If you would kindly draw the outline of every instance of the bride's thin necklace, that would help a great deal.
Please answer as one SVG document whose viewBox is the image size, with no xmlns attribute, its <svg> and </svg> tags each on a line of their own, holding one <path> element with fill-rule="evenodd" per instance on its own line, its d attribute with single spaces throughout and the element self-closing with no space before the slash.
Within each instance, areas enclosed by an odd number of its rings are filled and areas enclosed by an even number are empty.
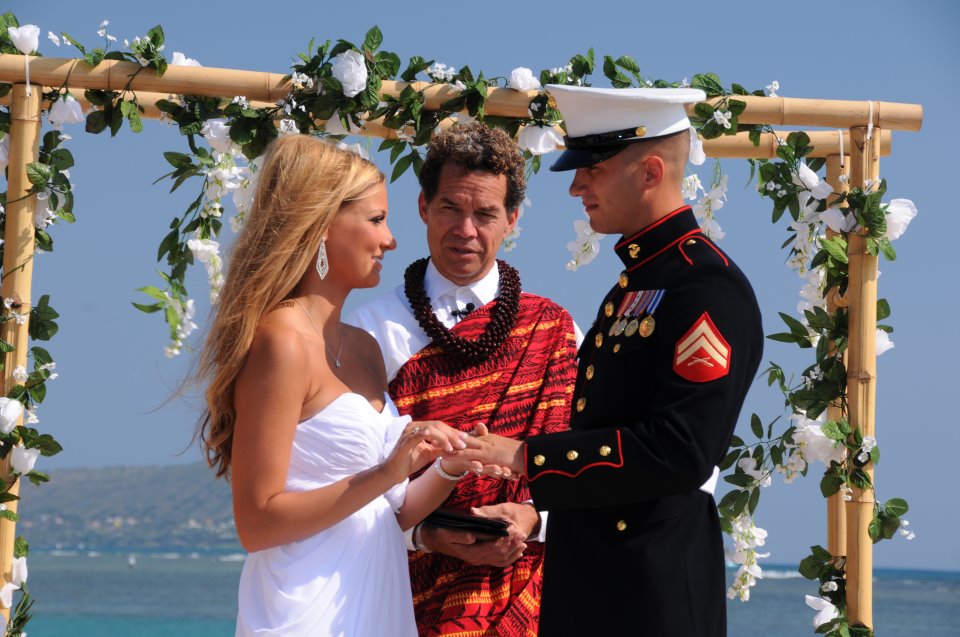
<svg viewBox="0 0 960 637">
<path fill-rule="evenodd" d="M 311 325 L 315 331 L 321 338 L 324 342 L 325 349 L 334 359 L 336 368 L 341 368 L 341 357 L 343 345 L 343 331 L 341 326 L 338 352 L 335 357 L 327 345 L 322 333 L 317 327 L 313 320 L 311 315 L 306 308 L 298 298 L 293 299 L 306 315 Z"/>
</svg>

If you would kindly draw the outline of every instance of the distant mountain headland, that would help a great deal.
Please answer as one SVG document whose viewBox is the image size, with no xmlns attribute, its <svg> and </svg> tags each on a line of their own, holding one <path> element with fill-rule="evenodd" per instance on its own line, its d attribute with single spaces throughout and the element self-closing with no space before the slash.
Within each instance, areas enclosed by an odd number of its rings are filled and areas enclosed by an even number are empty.
<svg viewBox="0 0 960 637">
<path fill-rule="evenodd" d="M 241 551 L 234 526 L 229 485 L 223 480 L 215 480 L 213 472 L 203 463 L 177 465 L 64 470 L 52 472 L 50 482 L 38 487 L 26 481 L 21 487 L 17 533 L 25 536 L 32 549 L 98 551 Z"/>
</svg>

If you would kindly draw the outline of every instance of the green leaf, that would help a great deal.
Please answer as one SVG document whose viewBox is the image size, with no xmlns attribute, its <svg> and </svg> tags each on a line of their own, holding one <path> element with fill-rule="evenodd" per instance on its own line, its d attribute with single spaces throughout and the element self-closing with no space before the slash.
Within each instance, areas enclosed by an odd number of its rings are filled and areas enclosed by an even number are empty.
<svg viewBox="0 0 960 637">
<path fill-rule="evenodd" d="M 48 475 L 44 473 L 35 471 L 31 471 L 31 472 L 27 474 L 27 478 L 36 486 L 40 486 L 41 484 L 51 481 Z"/>
<path fill-rule="evenodd" d="M 46 185 L 50 179 L 52 172 L 50 167 L 42 163 L 37 162 L 33 162 L 26 165 L 26 173 L 31 184 L 42 187 Z"/>
<path fill-rule="evenodd" d="M 888 513 L 896 516 L 901 517 L 909 511 L 909 507 L 907 502 L 900 498 L 893 498 L 884 502 L 884 507 Z"/>
<path fill-rule="evenodd" d="M 162 309 L 163 305 L 159 303 L 148 305 L 140 304 L 135 302 L 131 302 L 134 307 L 141 311 L 145 313 L 153 313 L 158 311 Z"/>
<path fill-rule="evenodd" d="M 755 511 L 759 501 L 761 489 L 758 488 L 753 490 L 750 494 L 747 507 L 749 514 L 753 515 Z"/>
<path fill-rule="evenodd" d="M 13 345 L 2 339 L 0 339 L 0 353 L 8 353 L 14 351 L 15 347 Z"/>
<path fill-rule="evenodd" d="M 738 487 L 745 488 L 751 486 L 756 482 L 754 478 L 748 475 L 741 473 L 724 476 L 725 481 Z"/>
<path fill-rule="evenodd" d="M 180 168 L 193 167 L 193 163 L 190 156 L 182 153 L 168 151 L 163 153 L 163 157 L 175 168 Z"/>
<path fill-rule="evenodd" d="M 820 489 L 823 496 L 825 498 L 829 497 L 837 493 L 842 485 L 844 484 L 844 480 L 837 475 L 828 473 L 823 476 L 820 483 Z"/>
<path fill-rule="evenodd" d="M 758 415 L 754 413 L 751 417 L 751 429 L 754 435 L 758 438 L 763 438 L 763 426 L 761 421 Z"/>
<path fill-rule="evenodd" d="M 366 33 L 363 48 L 367 49 L 368 51 L 375 52 L 379 47 L 382 44 L 383 38 L 382 34 L 379 28 L 375 25 Z"/>
<path fill-rule="evenodd" d="M 801 575 L 807 579 L 814 580 L 820 579 L 819 578 L 822 567 L 822 562 L 823 561 L 812 555 L 804 558 L 801 562 L 798 569 Z"/>
<path fill-rule="evenodd" d="M 719 465 L 719 470 L 724 471 L 730 467 L 736 462 L 739 457 L 741 453 L 739 449 L 736 449 L 729 452 L 724 458 Z"/>
<path fill-rule="evenodd" d="M 14 557 L 23 557 L 28 555 L 29 549 L 29 544 L 22 536 L 18 536 L 15 541 L 14 546 Z"/>
<path fill-rule="evenodd" d="M 159 49 L 164 43 L 164 33 L 161 25 L 157 25 L 148 30 L 147 37 L 154 46 L 155 48 Z"/>
<path fill-rule="evenodd" d="M 615 64 L 624 69 L 633 73 L 640 73 L 640 67 L 634 58 L 628 55 L 624 55 L 616 60 Z"/>
<path fill-rule="evenodd" d="M 821 428 L 822 433 L 829 439 L 837 441 L 844 441 L 848 434 L 842 431 L 839 424 L 835 421 L 830 421 L 823 425 Z"/>
<path fill-rule="evenodd" d="M 412 152 L 404 156 L 399 159 L 394 166 L 391 177 L 391 183 L 397 180 L 411 165 L 413 161 L 414 154 Z"/>
<path fill-rule="evenodd" d="M 738 435 L 732 435 L 730 444 L 731 448 L 738 447 L 744 447 L 745 443 Z"/>
</svg>

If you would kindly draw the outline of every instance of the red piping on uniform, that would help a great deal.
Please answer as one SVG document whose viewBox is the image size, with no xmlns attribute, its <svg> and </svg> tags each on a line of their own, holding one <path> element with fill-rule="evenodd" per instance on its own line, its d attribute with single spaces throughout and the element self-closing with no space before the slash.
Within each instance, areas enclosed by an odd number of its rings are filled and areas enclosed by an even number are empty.
<svg viewBox="0 0 960 637">
<path fill-rule="evenodd" d="M 617 450 L 620 456 L 620 460 L 619 464 L 608 462 L 599 462 L 590 464 L 583 467 L 575 473 L 571 473 L 557 469 L 551 469 L 543 471 L 532 477 L 527 478 L 529 483 L 544 475 L 553 473 L 562 475 L 568 477 L 573 478 L 578 476 L 585 471 L 590 468 L 602 466 L 607 466 L 615 468 L 621 468 L 624 466 L 621 441 L 620 430 L 616 430 L 617 440 Z M 526 466 L 526 446 L 524 446 L 524 452 L 525 456 L 524 460 Z"/>
<path fill-rule="evenodd" d="M 698 229 L 696 229 L 688 232 L 672 242 L 668 244 L 658 251 L 641 261 L 627 269 L 626 271 L 630 272 L 643 265 L 676 245 L 685 239 L 693 235 L 702 232 Z"/>
<path fill-rule="evenodd" d="M 689 205 L 684 205 L 668 214 L 630 237 L 624 240 L 615 246 L 615 249 L 618 249 L 629 242 L 634 240 L 665 222 L 674 216 L 682 212 L 691 208 Z"/>
<path fill-rule="evenodd" d="M 720 251 L 721 250 L 717 246 L 713 245 L 713 242 L 704 235 L 702 240 L 706 242 L 713 250 L 715 252 L 723 259 L 723 264 L 728 267 L 730 266 L 730 261 L 727 260 L 727 255 Z M 689 265 L 693 265 L 692 263 Z"/>
</svg>

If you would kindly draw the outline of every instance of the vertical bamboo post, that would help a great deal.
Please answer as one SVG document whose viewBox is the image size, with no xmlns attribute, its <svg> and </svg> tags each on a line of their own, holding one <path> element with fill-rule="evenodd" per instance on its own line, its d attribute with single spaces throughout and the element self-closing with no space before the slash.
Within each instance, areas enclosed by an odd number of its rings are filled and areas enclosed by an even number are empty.
<svg viewBox="0 0 960 637">
<path fill-rule="evenodd" d="M 828 497 L 827 506 L 827 544 L 829 552 L 835 556 L 846 556 L 846 540 L 847 530 L 845 504 L 842 491 Z M 843 155 L 831 155 L 826 157 L 826 180 L 836 193 L 845 193 L 849 188 L 848 183 L 840 177 L 849 177 L 849 160 Z M 827 310 L 831 315 L 836 312 L 838 305 L 836 297 L 837 290 L 829 290 L 827 297 Z M 838 406 L 830 406 L 827 411 L 827 421 L 839 421 L 842 417 L 842 409 Z M 835 232 L 828 228 L 827 233 L 828 238 L 835 236 Z M 835 343 L 830 343 L 830 353 L 836 352 Z M 832 199 L 828 204 L 833 205 Z"/>
<path fill-rule="evenodd" d="M 862 232 L 850 234 L 848 246 L 849 266 L 848 307 L 849 329 L 847 377 L 848 401 L 850 425 L 865 436 L 874 434 L 876 379 L 876 348 L 877 258 L 867 253 L 865 237 Z M 847 538 L 846 587 L 848 619 L 851 625 L 862 624 L 872 628 L 872 585 L 873 545 L 867 529 L 873 517 L 874 497 L 872 489 L 864 490 L 854 488 L 852 499 L 847 505 Z M 879 173 L 878 130 L 874 128 L 872 137 L 867 140 L 867 128 L 857 127 L 850 130 L 851 144 L 851 186 L 864 188 L 868 179 L 875 185 Z M 873 466 L 869 464 L 865 468 L 873 481 Z"/>
<path fill-rule="evenodd" d="M 34 216 L 37 197 L 26 195 L 31 186 L 26 173 L 27 164 L 38 161 L 41 124 L 41 91 L 34 89 L 28 97 L 24 84 L 15 84 L 12 89 L 10 142 L 8 170 L 8 200 L 4 238 L 3 277 L 0 292 L 3 298 L 12 298 L 21 305 L 14 310 L 21 314 L 29 312 L 30 308 L 33 257 L 34 253 Z M 26 366 L 28 350 L 28 323 L 10 320 L 3 322 L 0 336 L 16 348 L 3 356 L 3 393 L 8 393 L 14 384 L 13 373 L 16 366 Z M 13 553 L 16 536 L 16 523 L 0 517 L 0 575 L 3 583 L 11 581 Z M 11 478 L 11 465 L 9 454 L 0 465 L 0 477 L 9 482 Z M 17 502 L 7 503 L 8 510 L 15 511 Z M 11 487 L 11 493 L 19 493 L 19 483 Z M 3 616 L 9 617 L 9 609 L 2 609 Z"/>
</svg>

